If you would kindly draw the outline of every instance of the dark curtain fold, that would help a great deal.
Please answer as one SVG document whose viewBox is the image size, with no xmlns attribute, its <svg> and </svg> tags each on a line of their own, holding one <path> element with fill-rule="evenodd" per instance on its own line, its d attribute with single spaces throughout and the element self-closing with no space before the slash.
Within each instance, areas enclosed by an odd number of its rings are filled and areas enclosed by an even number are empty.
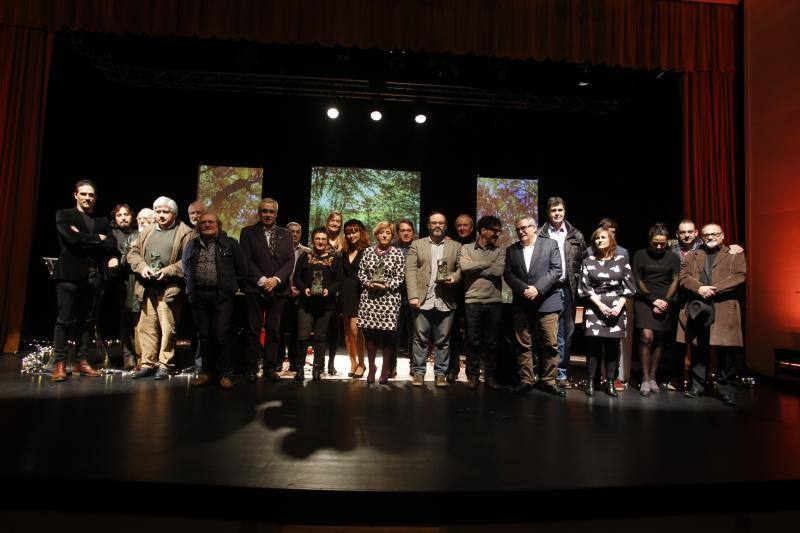
<svg viewBox="0 0 800 533">
<path fill-rule="evenodd" d="M 42 141 L 48 77 L 53 43 L 53 33 L 49 30 L 0 25 L 0 258 L 0 344 L 4 352 L 15 351 L 18 346 L 23 317 L 30 252 L 35 221 L 38 187 L 38 175 Z"/>
<path fill-rule="evenodd" d="M 735 79 L 734 74 L 701 72 L 687 72 L 682 75 L 683 150 L 683 199 L 685 216 L 694 220 L 699 224 L 714 222 L 719 223 L 725 231 L 727 242 L 741 243 L 738 225 L 738 197 L 735 184 Z"/>
<path fill-rule="evenodd" d="M 686 212 L 698 221 L 718 220 L 734 240 L 738 240 L 733 140 L 735 50 L 737 46 L 737 6 L 693 3 L 676 0 L 115 0 L 0 0 L 0 73 L 0 111 L 2 122 L 0 149 L 0 253 L 5 259 L 0 262 L 0 342 L 6 351 L 16 350 L 22 318 L 36 194 L 48 69 L 54 32 L 62 28 L 103 32 L 247 39 L 269 42 L 391 48 L 488 55 L 513 58 L 593 63 L 631 68 L 670 69 L 683 72 L 684 147 L 684 199 Z"/>
</svg>

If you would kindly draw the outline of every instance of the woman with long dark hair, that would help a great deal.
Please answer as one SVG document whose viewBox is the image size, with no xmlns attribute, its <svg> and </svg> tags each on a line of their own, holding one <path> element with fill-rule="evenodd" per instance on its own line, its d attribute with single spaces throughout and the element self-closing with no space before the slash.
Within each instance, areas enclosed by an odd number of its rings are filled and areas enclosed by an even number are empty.
<svg viewBox="0 0 800 533">
<path fill-rule="evenodd" d="M 643 396 L 661 392 L 656 379 L 656 374 L 666 338 L 673 329 L 675 313 L 673 312 L 679 282 L 680 266 L 680 258 L 668 249 L 668 229 L 663 223 L 656 223 L 649 231 L 649 247 L 637 251 L 633 258 L 633 273 L 637 291 L 634 303 L 634 320 L 639 339 L 639 351 L 642 368 L 642 376 L 640 392 Z"/>
<path fill-rule="evenodd" d="M 358 276 L 359 269 L 364 250 L 371 245 L 363 223 L 355 218 L 346 222 L 344 226 L 345 243 L 341 258 L 343 276 L 340 291 L 340 303 L 344 326 L 345 342 L 351 364 L 348 376 L 358 379 L 362 377 L 366 369 L 364 357 L 365 345 L 364 335 L 358 324 L 358 311 L 362 289 Z"/>
<path fill-rule="evenodd" d="M 626 336 L 627 314 L 625 310 L 626 301 L 634 295 L 634 282 L 627 255 L 617 254 L 617 246 L 613 233 L 602 227 L 595 230 L 591 238 L 592 253 L 582 261 L 580 282 L 578 291 L 580 296 L 589 299 L 584 314 L 584 332 L 590 341 L 590 345 L 587 363 L 588 371 L 585 393 L 589 396 L 593 395 L 598 366 L 602 362 L 604 366 L 607 383 L 605 392 L 615 399 L 618 395 L 614 387 L 614 380 L 619 363 L 620 347 L 620 340 Z"/>
</svg>

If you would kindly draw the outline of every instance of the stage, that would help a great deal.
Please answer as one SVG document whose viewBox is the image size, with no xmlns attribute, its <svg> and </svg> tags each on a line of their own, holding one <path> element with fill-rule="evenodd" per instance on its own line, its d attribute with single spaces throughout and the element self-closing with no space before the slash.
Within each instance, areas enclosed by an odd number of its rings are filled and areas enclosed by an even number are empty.
<svg viewBox="0 0 800 533">
<path fill-rule="evenodd" d="M 15 508 L 173 515 L 228 519 L 251 518 L 281 523 L 412 524 L 528 522 L 591 518 L 793 509 L 800 471 L 800 400 L 796 389 L 765 382 L 743 391 L 740 407 L 731 408 L 712 398 L 688 399 L 676 391 L 644 398 L 632 387 L 613 400 L 599 391 L 589 400 L 580 389 L 570 389 L 565 400 L 536 391 L 519 398 L 506 389 L 468 391 L 461 382 L 440 390 L 428 382 L 420 389 L 401 379 L 385 386 L 340 380 L 307 381 L 301 388 L 285 378 L 281 383 L 239 383 L 231 392 L 212 387 L 191 389 L 184 375 L 160 382 L 149 379 L 137 381 L 116 375 L 99 378 L 72 377 L 65 383 L 53 384 L 45 377 L 19 375 L 19 358 L 5 354 L 0 361 L 0 415 L 5 435 L 0 444 L 3 482 Z"/>
</svg>

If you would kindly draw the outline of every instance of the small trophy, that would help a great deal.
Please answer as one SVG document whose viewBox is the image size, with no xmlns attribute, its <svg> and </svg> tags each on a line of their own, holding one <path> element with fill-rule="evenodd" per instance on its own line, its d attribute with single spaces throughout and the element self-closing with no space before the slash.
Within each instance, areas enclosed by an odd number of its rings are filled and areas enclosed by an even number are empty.
<svg viewBox="0 0 800 533">
<path fill-rule="evenodd" d="M 382 260 L 375 268 L 372 273 L 371 282 L 379 284 L 384 284 L 384 278 L 385 266 Z"/>
<path fill-rule="evenodd" d="M 164 265 L 161 259 L 160 253 L 156 252 L 151 252 L 150 257 L 149 267 L 152 271 L 154 275 L 159 275 L 160 271 L 164 266 Z"/>
<path fill-rule="evenodd" d="M 311 295 L 316 296 L 322 296 L 324 292 L 323 279 L 323 273 L 316 269 L 313 273 L 312 283 L 310 289 Z"/>
<path fill-rule="evenodd" d="M 449 279 L 450 276 L 448 270 L 448 264 L 447 259 L 439 259 L 437 263 L 437 271 L 436 282 L 443 282 Z"/>
</svg>

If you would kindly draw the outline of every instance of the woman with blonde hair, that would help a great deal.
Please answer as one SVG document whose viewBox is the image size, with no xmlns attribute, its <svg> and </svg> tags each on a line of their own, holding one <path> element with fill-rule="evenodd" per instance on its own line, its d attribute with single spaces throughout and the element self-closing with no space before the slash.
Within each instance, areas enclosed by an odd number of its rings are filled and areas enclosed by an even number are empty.
<svg viewBox="0 0 800 533">
<path fill-rule="evenodd" d="M 358 310 L 358 326 L 363 329 L 369 365 L 367 383 L 374 383 L 377 368 L 375 362 L 378 344 L 382 344 L 382 352 L 383 358 L 380 379 L 381 384 L 388 383 L 389 375 L 393 365 L 394 349 L 401 299 L 400 288 L 404 278 L 405 257 L 402 251 L 391 245 L 395 232 L 394 225 L 386 221 L 377 222 L 373 233 L 377 241 L 376 245 L 365 250 L 361 260 L 358 276 L 363 289 Z"/>
</svg>

